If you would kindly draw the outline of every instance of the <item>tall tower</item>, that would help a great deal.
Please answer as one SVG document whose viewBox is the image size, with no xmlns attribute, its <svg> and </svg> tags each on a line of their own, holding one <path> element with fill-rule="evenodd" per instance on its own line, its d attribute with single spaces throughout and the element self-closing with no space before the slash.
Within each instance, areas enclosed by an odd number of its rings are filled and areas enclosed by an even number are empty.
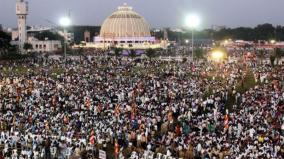
<svg viewBox="0 0 284 159">
<path fill-rule="evenodd" d="M 163 32 L 164 36 L 163 34 L 164 40 L 168 40 L 168 35 L 167 28 L 165 28 L 164 27 Z"/>
<path fill-rule="evenodd" d="M 27 40 L 26 24 L 26 20 L 28 13 L 28 2 L 26 2 L 23 0 L 17 0 L 16 3 L 16 14 L 18 18 L 18 36 L 19 48 L 21 52 L 23 51 L 23 47 Z"/>
</svg>

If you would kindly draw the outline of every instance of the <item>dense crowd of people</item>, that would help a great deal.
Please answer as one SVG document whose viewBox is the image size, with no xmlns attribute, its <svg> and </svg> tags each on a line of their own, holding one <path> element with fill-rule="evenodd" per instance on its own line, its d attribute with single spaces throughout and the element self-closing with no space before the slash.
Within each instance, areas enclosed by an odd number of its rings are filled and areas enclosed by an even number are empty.
<svg viewBox="0 0 284 159">
<path fill-rule="evenodd" d="M 276 159 L 283 158 L 284 152 L 284 117 L 283 113 L 284 101 L 284 66 L 280 65 L 274 68 L 260 64 L 251 64 L 243 62 L 217 63 L 206 62 L 196 63 L 150 59 L 132 59 L 116 57 L 109 57 L 87 58 L 80 59 L 70 59 L 65 62 L 48 58 L 27 59 L 19 61 L 0 62 L 0 158 L 57 158 L 61 159 L 70 158 L 98 158 L 98 150 L 106 150 L 108 158 L 153 158 L 160 155 L 189 159 L 194 158 L 272 158 Z M 249 80 L 253 81 L 251 85 L 247 85 Z"/>
</svg>

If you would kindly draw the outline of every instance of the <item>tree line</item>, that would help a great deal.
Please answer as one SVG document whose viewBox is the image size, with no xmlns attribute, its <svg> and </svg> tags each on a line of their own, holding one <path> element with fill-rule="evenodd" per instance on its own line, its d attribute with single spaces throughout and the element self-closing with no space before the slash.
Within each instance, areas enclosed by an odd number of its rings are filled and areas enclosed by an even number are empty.
<svg viewBox="0 0 284 159">
<path fill-rule="evenodd" d="M 258 25 L 255 27 L 247 27 L 227 28 L 223 28 L 219 30 L 207 29 L 202 30 L 194 31 L 195 38 L 198 39 L 206 39 L 219 40 L 230 39 L 252 41 L 258 42 L 256 41 L 261 40 L 269 40 L 273 39 L 277 41 L 284 41 L 284 26 L 279 25 L 275 26 L 271 24 L 265 23 L 267 24 L 262 24 Z M 171 41 L 184 42 L 186 38 L 187 39 L 191 39 L 191 30 L 185 30 L 181 32 L 174 31 L 168 28 L 166 28 L 166 30 L 168 34 L 168 39 Z M 163 30 L 159 31 L 152 32 L 152 35 L 154 35 L 159 39 L 165 38 L 164 37 L 164 31 Z"/>
</svg>

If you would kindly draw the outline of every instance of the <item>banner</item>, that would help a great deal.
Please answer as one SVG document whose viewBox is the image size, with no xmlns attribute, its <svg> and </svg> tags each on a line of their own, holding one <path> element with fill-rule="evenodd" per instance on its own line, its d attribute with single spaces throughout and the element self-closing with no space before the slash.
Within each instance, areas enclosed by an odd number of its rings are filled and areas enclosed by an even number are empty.
<svg viewBox="0 0 284 159">
<path fill-rule="evenodd" d="M 102 150 L 99 150 L 99 159 L 106 159 L 106 152 Z"/>
</svg>

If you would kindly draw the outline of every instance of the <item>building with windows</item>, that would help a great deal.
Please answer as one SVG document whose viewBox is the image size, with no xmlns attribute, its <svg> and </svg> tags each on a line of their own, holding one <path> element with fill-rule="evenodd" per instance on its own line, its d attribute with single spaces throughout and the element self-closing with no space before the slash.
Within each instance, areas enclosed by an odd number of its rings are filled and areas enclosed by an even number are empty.
<svg viewBox="0 0 284 159">
<path fill-rule="evenodd" d="M 61 49 L 62 48 L 61 41 L 57 40 L 49 40 L 47 39 L 43 41 L 44 40 L 37 40 L 36 38 L 30 37 L 27 42 L 31 44 L 33 47 L 34 48 L 30 51 L 39 52 L 37 53 L 42 53 L 55 52 Z"/>
<path fill-rule="evenodd" d="M 33 37 L 38 32 L 51 30 L 53 29 L 49 27 L 35 26 L 29 27 L 28 31 L 27 32 L 26 18 L 27 20 L 28 10 L 28 3 L 24 0 L 17 0 L 16 3 L 16 14 L 18 18 L 18 26 L 17 30 L 13 30 L 11 31 L 12 37 L 12 43 L 13 45 L 17 45 L 19 46 L 19 50 L 22 54 L 24 51 L 23 46 L 24 48 L 25 43 L 30 43 L 33 47 L 34 48 L 30 51 L 40 52 L 38 53 L 47 52 L 53 52 L 57 51 L 62 47 L 61 45 L 61 41 L 57 40 L 49 40 L 47 39 L 43 40 L 39 40 Z M 72 38 L 69 39 L 72 40 Z"/>
</svg>

